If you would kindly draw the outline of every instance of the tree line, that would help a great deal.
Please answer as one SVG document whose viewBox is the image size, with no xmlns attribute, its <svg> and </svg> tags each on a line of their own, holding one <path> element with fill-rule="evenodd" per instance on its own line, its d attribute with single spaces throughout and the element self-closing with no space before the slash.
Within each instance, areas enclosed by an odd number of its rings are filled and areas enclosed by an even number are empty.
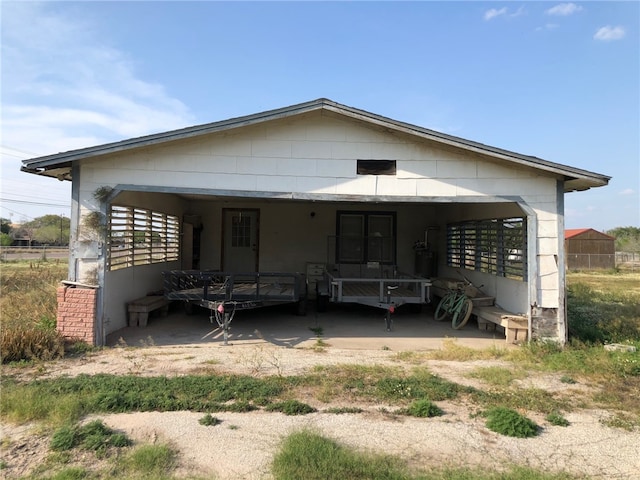
<svg viewBox="0 0 640 480">
<path fill-rule="evenodd" d="M 629 227 L 619 227 L 606 231 L 606 234 L 615 238 L 615 251 L 634 253 L 640 253 L 640 228 L 628 226 Z"/>
<path fill-rule="evenodd" d="M 4 218 L 0 218 L 0 245 L 5 246 L 18 245 L 22 246 L 41 245 L 68 246 L 70 233 L 70 219 L 64 216 L 50 214 L 39 217 L 27 222 L 14 226 L 9 219 Z"/>
</svg>

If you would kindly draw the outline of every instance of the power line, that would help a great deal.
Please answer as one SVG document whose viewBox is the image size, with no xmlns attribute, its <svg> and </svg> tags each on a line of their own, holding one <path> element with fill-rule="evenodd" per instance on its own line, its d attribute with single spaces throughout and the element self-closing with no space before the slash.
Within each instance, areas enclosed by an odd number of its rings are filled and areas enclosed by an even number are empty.
<svg viewBox="0 0 640 480">
<path fill-rule="evenodd" d="M 10 212 L 12 213 L 10 214 L 15 214 L 25 218 L 25 219 L 34 220 L 34 218 L 30 216 L 20 212 L 18 212 L 7 207 L 3 205 L 0 205 L 0 207 Z"/>
<path fill-rule="evenodd" d="M 54 202 L 59 201 L 64 201 L 67 199 L 65 198 L 61 198 L 43 197 L 32 195 L 23 195 L 15 193 L 8 191 L 5 190 L 4 193 L 8 195 L 10 195 L 14 197 L 19 197 L 28 199 L 37 198 L 41 200 L 54 201 Z"/>
<path fill-rule="evenodd" d="M 20 149 L 9 146 L 4 144 L 0 144 L 0 148 L 2 148 L 10 150 L 21 153 L 22 154 L 37 157 L 35 156 L 40 156 L 40 154 Z"/>
<path fill-rule="evenodd" d="M 59 204 L 40 202 L 35 202 L 23 200 L 17 200 L 0 198 L 0 201 L 11 203 L 14 203 L 30 205 L 44 206 L 55 207 L 59 207 L 70 208 L 70 204 Z"/>
<path fill-rule="evenodd" d="M 3 157 L 4 156 L 8 156 L 13 157 L 20 159 L 24 159 L 25 155 L 26 154 L 15 154 L 4 152 L 2 152 Z"/>
</svg>

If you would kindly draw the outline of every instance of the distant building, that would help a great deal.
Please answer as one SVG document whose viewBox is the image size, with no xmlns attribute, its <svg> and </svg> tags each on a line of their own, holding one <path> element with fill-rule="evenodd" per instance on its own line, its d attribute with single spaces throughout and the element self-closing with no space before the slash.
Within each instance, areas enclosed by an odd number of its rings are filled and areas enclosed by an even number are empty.
<svg viewBox="0 0 640 480">
<path fill-rule="evenodd" d="M 609 269 L 615 268 L 615 238 L 590 228 L 584 228 L 582 229 L 569 229 L 565 230 L 565 240 L 566 264 L 567 268 L 572 270 Z"/>
</svg>

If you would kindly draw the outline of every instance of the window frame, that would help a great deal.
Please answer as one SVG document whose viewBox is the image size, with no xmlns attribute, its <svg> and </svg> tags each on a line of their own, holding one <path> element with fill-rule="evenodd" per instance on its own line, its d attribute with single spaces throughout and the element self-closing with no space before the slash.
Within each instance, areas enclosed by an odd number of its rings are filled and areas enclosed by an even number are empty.
<svg viewBox="0 0 640 480">
<path fill-rule="evenodd" d="M 447 224 L 447 266 L 454 268 L 462 268 L 501 277 L 526 281 L 528 272 L 527 257 L 527 223 L 525 217 L 509 217 L 511 218 L 476 220 Z"/>
<path fill-rule="evenodd" d="M 180 260 L 180 220 L 178 216 L 142 208 L 119 205 L 111 205 L 109 211 L 107 239 L 107 270 L 113 271 L 135 266 L 172 262 Z"/>
<path fill-rule="evenodd" d="M 395 265 L 397 260 L 397 212 L 393 211 L 362 211 L 340 210 L 336 212 L 336 226 L 335 259 L 335 264 L 368 264 L 372 263 L 386 265 Z M 369 229 L 371 217 L 389 217 L 391 221 L 391 236 L 384 236 L 380 237 L 370 235 Z M 361 235 L 342 235 L 342 221 L 343 216 L 362 216 L 362 224 Z M 362 254 L 359 258 L 346 258 L 342 257 L 342 241 L 349 240 L 349 244 L 358 245 Z M 388 249 L 389 255 L 383 255 L 384 258 L 375 258 L 372 253 L 373 247 L 372 241 L 383 241 L 381 248 Z M 385 247 L 385 239 L 388 240 Z"/>
</svg>

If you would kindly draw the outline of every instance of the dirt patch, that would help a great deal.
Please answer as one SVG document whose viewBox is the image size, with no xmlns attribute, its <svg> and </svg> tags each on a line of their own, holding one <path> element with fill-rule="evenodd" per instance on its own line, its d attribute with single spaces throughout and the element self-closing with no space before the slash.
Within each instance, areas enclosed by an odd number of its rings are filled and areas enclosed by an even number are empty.
<svg viewBox="0 0 640 480">
<path fill-rule="evenodd" d="M 544 428 L 538 437 L 527 439 L 516 439 L 495 434 L 486 428 L 482 418 L 471 415 L 473 409 L 455 402 L 437 402 L 444 411 L 443 417 L 420 419 L 391 414 L 395 406 L 362 404 L 363 413 L 354 414 L 327 413 L 327 409 L 346 405 L 323 403 L 310 397 L 303 399 L 319 409 L 317 413 L 301 416 L 290 416 L 262 411 L 243 413 L 222 412 L 214 414 L 221 422 L 214 426 L 203 426 L 198 421 L 205 412 L 148 412 L 99 416 L 110 426 L 143 443 L 171 442 L 180 452 L 180 474 L 214 476 L 221 479 L 270 479 L 270 464 L 281 440 L 290 433 L 307 427 L 347 445 L 366 450 L 400 456 L 417 469 L 436 464 L 477 465 L 496 470 L 515 463 L 553 471 L 563 470 L 578 475 L 612 479 L 633 479 L 640 470 L 637 447 L 640 443 L 640 433 L 609 428 L 601 422 L 610 413 L 597 410 L 578 410 L 565 415 L 570 422 L 570 427 L 551 426 L 540 414 L 527 414 Z M 269 344 L 251 343 L 229 347 L 217 345 L 193 345 L 108 348 L 81 358 L 47 363 L 45 368 L 14 371 L 24 379 L 98 373 L 172 376 L 194 373 L 229 373 L 259 376 L 302 374 L 317 365 L 336 365 L 345 364 L 398 366 L 408 369 L 420 365 L 447 379 L 467 385 L 482 387 L 482 382 L 468 375 L 476 368 L 490 366 L 509 366 L 503 361 L 460 362 L 427 360 L 421 355 L 402 355 L 388 350 L 289 348 Z M 2 425 L 2 458 L 7 467 L 3 472 L 7 478 L 17 478 L 30 472 L 47 457 L 49 439 L 31 426 Z M 520 381 L 525 385 L 570 395 L 582 386 L 562 383 L 556 375 L 529 375 Z"/>
</svg>

